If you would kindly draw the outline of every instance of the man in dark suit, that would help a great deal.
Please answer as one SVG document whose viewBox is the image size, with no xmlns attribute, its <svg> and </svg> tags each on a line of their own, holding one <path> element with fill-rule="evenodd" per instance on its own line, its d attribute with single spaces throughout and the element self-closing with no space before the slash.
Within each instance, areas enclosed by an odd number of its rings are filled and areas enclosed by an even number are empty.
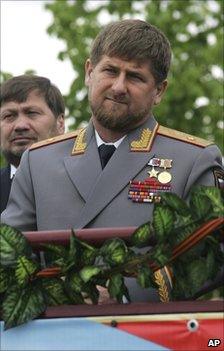
<svg viewBox="0 0 224 351">
<path fill-rule="evenodd" d="M 7 203 L 11 187 L 10 169 L 11 169 L 10 165 L 7 165 L 7 167 L 1 169 L 0 172 L 1 195 L 1 199 L 0 203 L 1 207 L 1 213 L 6 207 Z"/>
<path fill-rule="evenodd" d="M 48 138 L 52 136 L 59 135 L 64 133 L 64 114 L 65 108 L 63 98 L 58 88 L 51 83 L 49 79 L 43 77 L 27 75 L 24 75 L 12 78 L 3 83 L 1 87 L 1 109 L 0 118 L 1 140 L 1 150 L 7 162 L 7 166 L 0 171 L 0 181 L 1 199 L 0 203 L 1 213 L 6 207 L 11 187 L 11 183 L 17 168 L 19 166 L 21 157 L 24 151 L 28 148 L 35 142 Z"/>
</svg>

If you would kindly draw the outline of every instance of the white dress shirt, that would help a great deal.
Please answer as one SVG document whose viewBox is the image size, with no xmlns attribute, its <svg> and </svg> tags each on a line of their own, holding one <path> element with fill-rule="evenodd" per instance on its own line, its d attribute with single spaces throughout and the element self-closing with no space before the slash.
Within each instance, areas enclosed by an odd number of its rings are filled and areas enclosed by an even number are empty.
<svg viewBox="0 0 224 351">
<path fill-rule="evenodd" d="M 97 145 L 98 147 L 103 144 L 108 145 L 114 145 L 116 149 L 117 147 L 118 149 L 118 147 L 126 136 L 126 135 L 121 138 L 115 142 L 114 143 L 112 142 L 107 143 L 103 141 L 96 130 L 95 129 L 95 134 Z"/>
<path fill-rule="evenodd" d="M 10 164 L 10 179 L 14 179 L 13 178 L 15 174 L 17 169 L 14 165 Z"/>
</svg>

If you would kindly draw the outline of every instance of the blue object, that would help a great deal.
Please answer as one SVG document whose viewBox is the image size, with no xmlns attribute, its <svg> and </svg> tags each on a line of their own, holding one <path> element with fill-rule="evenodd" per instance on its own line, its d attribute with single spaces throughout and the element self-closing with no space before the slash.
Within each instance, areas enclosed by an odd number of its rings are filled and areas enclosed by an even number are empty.
<svg viewBox="0 0 224 351">
<path fill-rule="evenodd" d="M 117 350 L 121 351 L 124 350 L 128 351 L 137 350 L 153 350 L 160 351 L 168 349 L 154 343 L 135 336 L 115 328 L 93 321 L 91 321 L 86 318 L 59 318 L 55 319 L 45 319 L 35 320 L 23 325 L 4 331 L 3 329 L 4 323 L 0 321 L 0 351 L 28 350 L 37 351 L 58 350 L 68 350 L 89 351 L 99 350 L 107 351 Z"/>
</svg>

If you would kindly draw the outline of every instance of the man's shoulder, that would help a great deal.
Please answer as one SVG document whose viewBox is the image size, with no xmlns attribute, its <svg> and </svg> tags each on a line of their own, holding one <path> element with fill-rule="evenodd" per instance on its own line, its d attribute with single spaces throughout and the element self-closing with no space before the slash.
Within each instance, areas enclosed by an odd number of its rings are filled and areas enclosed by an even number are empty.
<svg viewBox="0 0 224 351">
<path fill-rule="evenodd" d="M 43 140 L 33 144 L 29 149 L 30 151 L 38 149 L 49 145 L 54 144 L 65 141 L 71 139 L 72 139 L 77 137 L 81 130 L 82 129 L 80 129 L 70 132 L 57 136 L 49 138 L 50 139 Z"/>
<path fill-rule="evenodd" d="M 209 141 L 202 138 L 197 137 L 193 135 L 188 134 L 180 131 L 168 128 L 160 125 L 157 132 L 158 135 L 161 135 L 171 139 L 179 140 L 179 141 L 194 145 L 203 148 L 213 144 L 215 144 L 211 141 Z"/>
</svg>

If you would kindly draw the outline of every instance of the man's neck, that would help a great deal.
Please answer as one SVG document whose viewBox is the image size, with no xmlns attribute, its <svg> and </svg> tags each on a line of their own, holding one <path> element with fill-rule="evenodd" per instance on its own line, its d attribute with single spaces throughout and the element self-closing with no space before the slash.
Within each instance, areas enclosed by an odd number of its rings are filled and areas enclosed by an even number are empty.
<svg viewBox="0 0 224 351">
<path fill-rule="evenodd" d="M 113 143 L 120 139 L 127 134 L 125 133 L 127 132 L 119 132 L 110 130 L 106 128 L 99 124 L 99 122 L 95 119 L 93 119 L 93 123 L 94 127 L 98 133 L 100 137 L 105 143 L 109 143 L 111 142 Z"/>
<path fill-rule="evenodd" d="M 140 121 L 139 122 L 136 126 L 129 130 L 119 131 L 114 131 L 106 128 L 100 124 L 97 120 L 97 119 L 92 116 L 92 119 L 93 125 L 96 130 L 101 138 L 105 143 L 109 143 L 111 142 L 113 143 L 120 139 L 124 136 L 128 134 L 128 133 L 144 124 L 151 116 L 152 115 L 148 116 L 144 116 L 146 117 Z"/>
<path fill-rule="evenodd" d="M 21 156 L 17 156 L 11 153 L 12 152 L 7 152 L 3 151 L 3 155 L 7 163 L 8 164 L 12 165 L 16 168 L 18 168 L 19 165 L 21 160 Z"/>
</svg>

